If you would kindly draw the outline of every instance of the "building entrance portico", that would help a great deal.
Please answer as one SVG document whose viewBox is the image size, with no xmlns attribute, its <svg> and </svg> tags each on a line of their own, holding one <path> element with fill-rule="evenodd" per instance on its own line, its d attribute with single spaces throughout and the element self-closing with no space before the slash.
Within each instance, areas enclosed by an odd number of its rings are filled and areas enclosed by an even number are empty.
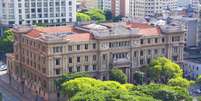
<svg viewBox="0 0 201 101">
<path fill-rule="evenodd" d="M 117 68 L 121 70 L 123 71 L 121 72 L 124 72 L 127 76 L 129 81 L 130 79 L 130 68 L 131 64 L 130 60 L 126 58 L 121 58 L 123 59 L 119 59 L 113 60 L 113 65 L 112 63 L 113 67 L 113 68 Z"/>
</svg>

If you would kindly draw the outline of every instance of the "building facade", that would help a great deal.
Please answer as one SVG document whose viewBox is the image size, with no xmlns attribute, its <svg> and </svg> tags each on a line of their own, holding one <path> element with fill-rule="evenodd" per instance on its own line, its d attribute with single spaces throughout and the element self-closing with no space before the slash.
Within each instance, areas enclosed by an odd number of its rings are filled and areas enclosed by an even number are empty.
<svg viewBox="0 0 201 101">
<path fill-rule="evenodd" d="M 65 24 L 68 22 L 75 22 L 76 20 L 76 0 L 1 0 L 0 3 L 0 21 L 4 24 L 10 24 L 8 25 L 15 24 L 38 24 L 57 25 Z"/>
<path fill-rule="evenodd" d="M 109 10 L 111 11 L 112 9 L 112 0 L 97 0 L 98 6 L 98 8 L 104 10 L 104 11 Z"/>
<path fill-rule="evenodd" d="M 172 10 L 175 10 L 177 6 L 177 0 L 130 0 L 129 3 L 129 11 L 130 17 L 140 17 L 151 16 L 160 15 L 163 13 L 163 9 L 164 11 L 167 7 Z"/>
<path fill-rule="evenodd" d="M 185 77 L 191 79 L 195 79 L 193 80 L 197 79 L 198 76 L 201 75 L 201 62 L 200 58 L 194 58 L 196 59 L 191 58 L 193 59 L 185 59 L 181 66 L 182 67 L 184 71 L 184 75 Z"/>
<path fill-rule="evenodd" d="M 100 79 L 105 80 L 109 79 L 109 72 L 112 68 L 116 68 L 120 69 L 127 74 L 129 82 L 133 83 L 133 73 L 139 68 L 149 63 L 154 57 L 161 56 L 165 56 L 179 63 L 183 61 L 184 37 L 185 39 L 184 31 L 182 27 L 178 26 L 173 26 L 169 25 L 158 27 L 151 26 L 146 24 L 132 23 L 128 23 L 122 22 L 120 23 L 103 23 L 98 25 L 96 24 L 85 24 L 70 26 L 51 27 L 43 28 L 36 28 L 24 26 L 25 27 L 17 27 L 13 29 L 15 34 L 14 53 L 10 54 L 7 54 L 7 62 L 10 74 L 12 78 L 21 82 L 23 81 L 25 85 L 35 91 L 39 92 L 39 94 L 47 99 L 55 101 L 54 97 L 56 89 L 54 81 L 60 77 L 65 73 L 71 73 L 85 71 L 90 72 L 91 76 Z"/>
<path fill-rule="evenodd" d="M 98 7 L 103 10 L 106 11 L 108 10 L 112 12 L 113 16 L 120 16 L 118 15 L 125 16 L 129 16 L 129 0 L 98 0 L 98 4 L 99 6 Z"/>
</svg>

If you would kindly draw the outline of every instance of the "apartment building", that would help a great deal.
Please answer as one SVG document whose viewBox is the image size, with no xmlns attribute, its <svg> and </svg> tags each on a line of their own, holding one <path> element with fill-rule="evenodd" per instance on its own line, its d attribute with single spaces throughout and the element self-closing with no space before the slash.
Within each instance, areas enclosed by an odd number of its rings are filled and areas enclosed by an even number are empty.
<svg viewBox="0 0 201 101">
<path fill-rule="evenodd" d="M 65 73 L 69 73 L 80 72 L 85 71 L 90 72 L 91 76 L 99 79 L 106 80 L 109 78 L 109 72 L 111 68 L 118 68 L 122 70 L 126 73 L 129 79 L 129 82 L 133 82 L 133 74 L 135 70 L 149 63 L 154 57 L 161 56 L 165 56 L 179 63 L 183 61 L 184 37 L 185 39 L 184 31 L 182 27 L 173 25 L 168 25 L 157 27 L 142 23 L 130 23 L 120 22 L 118 23 L 112 23 L 90 24 L 83 24 L 71 26 L 49 27 L 40 28 L 24 26 L 19 26 L 14 28 L 13 31 L 15 33 L 14 52 L 15 53 L 7 54 L 7 62 L 10 74 L 13 79 L 21 82 L 23 81 L 26 86 L 34 91 L 37 91 L 40 95 L 45 97 L 45 99 L 56 101 L 55 98 L 56 87 L 55 86 L 54 81 L 60 77 Z"/>
<path fill-rule="evenodd" d="M 130 17 L 141 17 L 150 16 L 161 15 L 163 12 L 163 10 L 167 9 L 167 8 L 171 10 L 175 10 L 177 6 L 177 0 L 130 0 L 129 3 L 129 9 Z"/>
<path fill-rule="evenodd" d="M 104 10 L 104 11 L 108 10 L 112 10 L 112 5 L 111 7 L 112 3 L 112 0 L 97 0 L 98 6 L 98 8 Z"/>
<path fill-rule="evenodd" d="M 106 11 L 106 10 L 110 10 L 112 12 L 113 16 L 120 16 L 118 15 L 124 16 L 128 16 L 129 14 L 129 5 L 128 7 L 129 3 L 129 0 L 98 0 L 98 4 L 99 6 L 98 7 L 103 10 Z"/>
<path fill-rule="evenodd" d="M 68 22 L 75 22 L 76 20 L 76 0 L 0 0 L 0 21 L 4 24 L 8 24 L 10 25 L 15 24 L 19 25 L 17 24 L 42 24 L 40 23 L 51 25 L 64 25 Z"/>
</svg>

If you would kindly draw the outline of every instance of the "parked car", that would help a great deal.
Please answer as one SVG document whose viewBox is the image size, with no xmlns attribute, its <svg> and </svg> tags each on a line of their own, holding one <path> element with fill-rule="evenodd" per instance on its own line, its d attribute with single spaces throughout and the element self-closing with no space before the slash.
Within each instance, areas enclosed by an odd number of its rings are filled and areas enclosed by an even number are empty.
<svg viewBox="0 0 201 101">
<path fill-rule="evenodd" d="M 199 94 L 201 94 L 201 90 L 200 89 L 196 89 L 195 91 L 194 89 L 194 93 Z"/>
<path fill-rule="evenodd" d="M 4 71 L 7 70 L 7 65 L 3 64 L 5 65 L 1 65 L 0 67 L 0 71 Z"/>
</svg>

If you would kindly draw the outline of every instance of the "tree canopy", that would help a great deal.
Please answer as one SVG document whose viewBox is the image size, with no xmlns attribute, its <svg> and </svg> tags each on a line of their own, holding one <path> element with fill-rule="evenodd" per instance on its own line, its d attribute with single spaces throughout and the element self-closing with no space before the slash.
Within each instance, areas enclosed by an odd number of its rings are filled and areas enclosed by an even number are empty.
<svg viewBox="0 0 201 101">
<path fill-rule="evenodd" d="M 13 51 L 13 44 L 14 38 L 14 34 L 11 30 L 7 29 L 4 33 L 2 37 L 0 39 L 0 52 L 3 53 L 9 53 Z"/>
<path fill-rule="evenodd" d="M 91 19 L 97 21 L 98 22 L 102 22 L 106 20 L 106 18 L 103 11 L 99 9 L 91 9 L 88 11 L 84 13 L 88 15 L 89 15 Z"/>
<path fill-rule="evenodd" d="M 121 84 L 117 82 L 113 81 L 104 81 L 98 80 L 91 78 L 83 77 L 81 78 L 77 78 L 63 83 L 62 87 L 63 92 L 67 93 L 67 94 L 71 101 L 182 101 L 182 100 L 186 101 L 190 101 L 193 99 L 192 98 L 188 93 L 187 89 L 179 87 L 160 84 L 153 84 L 137 86 L 130 84 Z"/>
<path fill-rule="evenodd" d="M 112 12 L 110 10 L 106 10 L 105 12 L 104 10 L 104 14 L 106 18 L 106 20 L 112 20 L 113 18 Z"/>
<path fill-rule="evenodd" d="M 78 13 L 76 14 L 77 18 L 77 21 L 90 21 L 91 20 L 90 16 L 84 13 Z"/>
<path fill-rule="evenodd" d="M 126 74 L 122 72 L 122 70 L 115 68 L 113 68 L 110 72 L 110 77 L 109 75 L 110 80 L 116 81 L 122 83 L 123 84 L 127 82 L 127 75 Z"/>
<path fill-rule="evenodd" d="M 150 64 L 148 68 L 149 69 L 148 71 L 148 75 L 151 79 L 152 80 L 157 81 L 155 82 L 166 83 L 170 80 L 169 79 L 177 77 L 182 77 L 183 75 L 183 71 L 180 67 L 179 65 L 168 59 L 164 57 L 158 57 L 154 59 Z"/>
<path fill-rule="evenodd" d="M 196 83 L 201 84 L 201 75 L 199 75 L 196 81 Z"/>
<path fill-rule="evenodd" d="M 106 18 L 104 11 L 103 11 L 99 9 L 94 8 L 86 11 L 84 11 L 79 12 L 75 15 L 77 16 L 77 21 L 89 21 L 93 20 L 99 22 L 97 23 L 103 22 L 107 19 Z"/>
<path fill-rule="evenodd" d="M 173 78 L 168 81 L 168 85 L 174 86 L 185 87 L 183 88 L 188 88 L 195 82 L 191 81 L 190 81 L 182 77 L 175 77 L 177 78 Z"/>
</svg>

